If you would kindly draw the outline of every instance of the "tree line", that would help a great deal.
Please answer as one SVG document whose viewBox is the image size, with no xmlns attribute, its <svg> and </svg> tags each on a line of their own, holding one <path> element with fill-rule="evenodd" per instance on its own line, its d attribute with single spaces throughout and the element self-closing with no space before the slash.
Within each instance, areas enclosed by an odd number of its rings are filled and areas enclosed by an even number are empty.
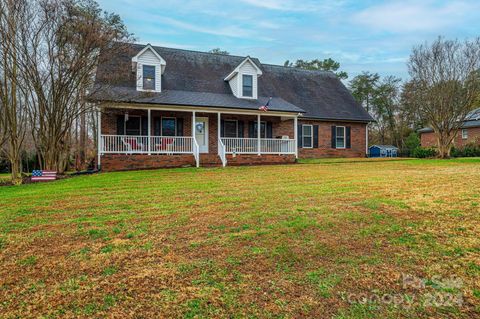
<svg viewBox="0 0 480 319">
<path fill-rule="evenodd" d="M 450 40 L 440 37 L 431 43 L 425 43 L 414 47 L 407 63 L 410 78 L 406 81 L 394 76 L 384 76 L 366 71 L 348 81 L 347 86 L 356 100 L 372 115 L 375 120 L 369 127 L 371 144 L 392 144 L 407 152 L 419 144 L 417 130 L 423 127 L 431 127 L 436 135 L 436 151 L 441 158 L 448 158 L 452 149 L 454 140 L 467 114 L 475 108 L 480 107 L 480 37 L 470 40 Z M 347 80 L 348 74 L 344 71 L 339 71 L 340 64 L 332 59 L 318 60 L 298 60 L 294 63 L 286 61 L 285 66 L 297 67 L 305 69 L 330 71 L 336 74 L 340 79 Z"/>
<path fill-rule="evenodd" d="M 88 103 L 86 98 L 94 89 L 93 84 L 96 67 L 101 60 L 122 49 L 122 45 L 113 45 L 119 42 L 128 43 L 132 38 L 119 16 L 101 10 L 98 4 L 92 0 L 1 0 L 0 5 L 0 104 L 0 150 L 8 160 L 13 184 L 21 183 L 22 163 L 22 154 L 30 147 L 34 153 L 41 169 L 52 170 L 62 173 L 75 161 L 78 169 L 86 166 L 87 143 L 90 136 L 95 137 L 94 105 Z"/>
</svg>

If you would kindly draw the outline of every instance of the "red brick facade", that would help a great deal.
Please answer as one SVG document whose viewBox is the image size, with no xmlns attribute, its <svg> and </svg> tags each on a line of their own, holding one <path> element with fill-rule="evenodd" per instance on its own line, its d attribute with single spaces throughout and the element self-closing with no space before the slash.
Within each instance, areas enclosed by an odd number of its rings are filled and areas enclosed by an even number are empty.
<svg viewBox="0 0 480 319">
<path fill-rule="evenodd" d="M 318 125 L 318 147 L 312 148 L 299 148 L 299 158 L 330 157 L 365 157 L 366 147 L 366 123 L 332 122 L 304 120 L 299 120 L 298 124 L 307 124 Z M 171 167 L 194 166 L 195 162 L 193 155 L 141 155 L 107 154 L 101 157 L 102 170 L 108 171 Z M 292 163 L 296 160 L 294 155 L 287 155 L 263 154 L 259 156 L 255 154 L 240 154 L 236 156 L 227 155 L 227 165 L 248 165 Z M 208 117 L 208 131 L 209 145 L 208 154 L 201 154 L 201 165 L 219 165 L 220 161 L 216 159 L 218 151 L 218 115 L 214 113 L 208 113 L 196 112 L 196 117 Z M 138 116 L 147 117 L 147 110 L 121 109 L 105 109 L 102 113 L 102 134 L 117 134 L 117 122 L 118 116 L 123 117 L 126 111 L 131 116 Z M 272 138 L 278 138 L 285 136 L 294 139 L 294 119 L 275 116 L 261 115 L 261 121 L 270 122 L 272 127 Z M 154 118 L 169 117 L 183 118 L 183 136 L 192 136 L 192 112 L 157 111 L 151 110 L 151 121 L 152 135 L 154 135 Z M 351 147 L 344 149 L 331 148 L 331 125 L 351 127 Z M 249 137 L 249 123 L 257 121 L 257 116 L 251 115 L 222 114 L 222 120 L 237 120 L 243 122 L 243 137 Z"/>
<path fill-rule="evenodd" d="M 267 154 L 263 154 L 259 156 L 254 154 L 240 154 L 235 156 L 231 155 L 227 155 L 227 160 L 228 166 L 254 165 L 258 165 L 284 164 L 295 163 L 296 159 L 295 160 L 295 155 L 281 155 Z"/>
<path fill-rule="evenodd" d="M 104 154 L 101 159 L 101 167 L 102 171 L 113 171 L 134 170 L 143 169 L 166 168 L 180 167 L 195 166 L 195 160 L 193 155 L 189 154 L 185 154 L 181 155 L 177 154 L 171 155 L 152 155 L 136 154 L 132 155 L 122 154 Z"/>
<path fill-rule="evenodd" d="M 333 157 L 366 157 L 366 123 L 346 122 L 332 122 L 308 120 L 298 120 L 300 125 L 305 124 L 318 125 L 318 148 L 299 148 L 299 158 L 310 158 Z M 332 135 L 331 126 L 341 126 L 350 127 L 351 133 L 351 147 L 343 149 L 336 148 L 332 148 L 331 137 Z"/>
<path fill-rule="evenodd" d="M 454 140 L 454 146 L 460 148 L 468 144 L 475 143 L 480 145 L 480 127 L 474 127 L 470 128 L 466 128 L 468 137 L 465 140 L 462 136 L 462 129 L 458 132 Z M 428 132 L 426 133 L 421 133 L 420 137 L 421 141 L 421 147 L 437 147 L 437 140 L 436 136 L 434 132 Z"/>
</svg>

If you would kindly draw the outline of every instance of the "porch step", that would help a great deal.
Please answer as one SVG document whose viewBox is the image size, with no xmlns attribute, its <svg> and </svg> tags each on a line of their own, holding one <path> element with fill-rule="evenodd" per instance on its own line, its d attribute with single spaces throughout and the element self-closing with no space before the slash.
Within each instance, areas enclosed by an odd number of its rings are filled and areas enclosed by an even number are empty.
<svg viewBox="0 0 480 319">
<path fill-rule="evenodd" d="M 222 166 L 222 163 L 218 155 L 212 154 L 200 154 L 200 166 L 203 167 L 215 167 Z"/>
</svg>

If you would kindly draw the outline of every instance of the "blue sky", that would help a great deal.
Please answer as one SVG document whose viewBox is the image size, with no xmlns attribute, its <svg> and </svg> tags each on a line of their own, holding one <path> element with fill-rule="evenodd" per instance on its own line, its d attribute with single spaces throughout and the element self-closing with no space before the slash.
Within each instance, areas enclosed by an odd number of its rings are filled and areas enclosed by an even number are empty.
<svg viewBox="0 0 480 319">
<path fill-rule="evenodd" d="M 343 69 L 352 77 L 362 71 L 378 72 L 382 75 L 395 75 L 405 80 L 408 76 L 406 64 L 412 46 L 434 39 L 440 34 L 450 38 L 470 38 L 480 35 L 480 0 L 443 1 L 425 0 L 384 1 L 354 0 L 323 1 L 303 0 L 240 0 L 236 1 L 214 0 L 179 1 L 167 0 L 98 0 L 103 9 L 120 14 L 130 32 L 134 33 L 140 43 L 150 43 L 156 45 L 204 51 L 219 47 L 237 55 L 248 55 L 259 58 L 262 63 L 281 64 L 286 60 L 325 58 L 331 57 L 341 63 Z"/>
</svg>

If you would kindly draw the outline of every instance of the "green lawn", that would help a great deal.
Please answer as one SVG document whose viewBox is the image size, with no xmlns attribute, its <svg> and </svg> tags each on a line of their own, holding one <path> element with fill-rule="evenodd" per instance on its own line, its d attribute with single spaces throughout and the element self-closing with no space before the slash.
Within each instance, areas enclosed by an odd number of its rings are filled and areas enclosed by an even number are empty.
<svg viewBox="0 0 480 319">
<path fill-rule="evenodd" d="M 178 169 L 109 173 L 76 177 L 49 183 L 0 188 L 0 318 L 128 317 L 239 318 L 472 318 L 480 316 L 480 159 L 451 160 L 309 160 L 297 165 L 217 168 L 211 169 Z M 420 279 L 413 284 L 402 280 L 407 275 Z"/>
</svg>

